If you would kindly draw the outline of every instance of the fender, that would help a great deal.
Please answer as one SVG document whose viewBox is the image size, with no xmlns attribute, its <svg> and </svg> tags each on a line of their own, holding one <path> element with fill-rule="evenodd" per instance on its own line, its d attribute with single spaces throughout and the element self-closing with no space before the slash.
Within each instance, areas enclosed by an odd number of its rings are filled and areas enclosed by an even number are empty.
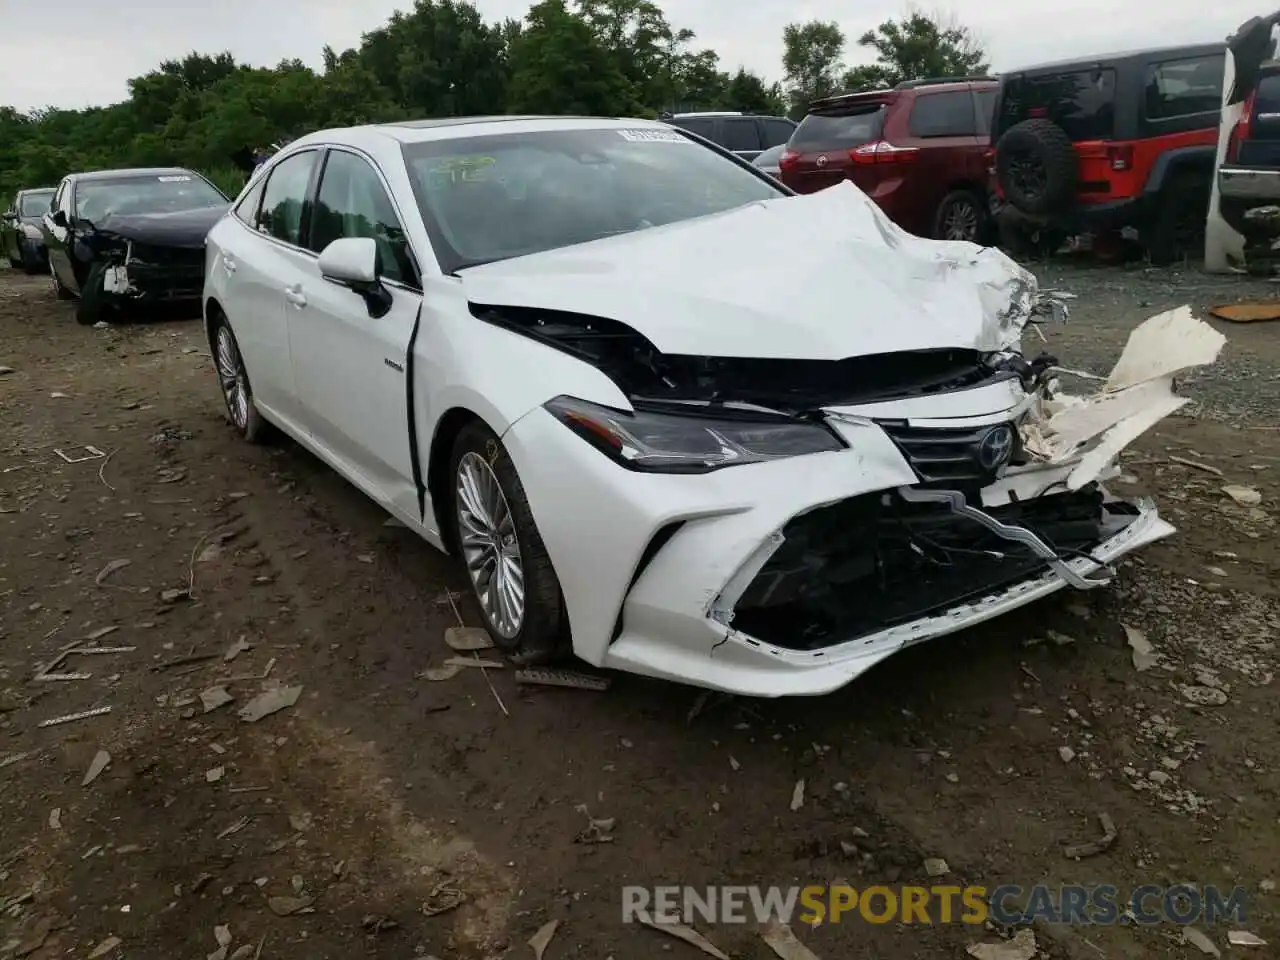
<svg viewBox="0 0 1280 960">
<path fill-rule="evenodd" d="M 1161 153 L 1153 165 L 1143 190 L 1144 199 L 1149 199 L 1161 192 L 1168 181 L 1175 175 L 1188 170 L 1203 170 L 1207 184 L 1211 178 L 1215 161 L 1216 145 L 1194 145 L 1169 150 Z"/>
</svg>

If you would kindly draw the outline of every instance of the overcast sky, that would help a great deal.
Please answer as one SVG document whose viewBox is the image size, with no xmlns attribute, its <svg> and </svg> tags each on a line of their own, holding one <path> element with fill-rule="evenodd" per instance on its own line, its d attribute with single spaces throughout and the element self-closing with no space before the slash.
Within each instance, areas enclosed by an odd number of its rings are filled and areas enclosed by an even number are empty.
<svg viewBox="0 0 1280 960">
<path fill-rule="evenodd" d="M 52 7 L 30 0 L 0 0 L 4 10 L 0 32 L 0 103 L 24 110 L 49 105 L 71 108 L 112 103 L 127 97 L 126 81 L 191 50 L 208 53 L 230 50 L 238 60 L 268 66 L 295 56 L 316 67 L 325 43 L 341 50 L 358 44 L 362 33 L 381 26 L 395 8 L 410 8 L 413 0 L 97 0 L 66 0 Z M 1272 11 L 1258 0 L 1153 0 L 1134 2 L 1109 0 L 944 0 L 921 6 L 946 10 L 979 33 L 997 70 L 1040 61 L 1149 46 L 1222 39 L 1249 16 Z M 836 20 L 850 39 L 903 11 L 904 3 L 874 0 L 662 0 L 671 24 L 695 30 L 698 46 L 716 48 L 726 69 L 743 65 L 772 79 L 781 79 L 781 30 L 786 23 L 813 19 Z M 491 20 L 522 16 L 530 4 L 524 0 L 479 0 L 478 7 Z M 853 47 L 845 55 L 850 64 L 864 58 Z"/>
</svg>

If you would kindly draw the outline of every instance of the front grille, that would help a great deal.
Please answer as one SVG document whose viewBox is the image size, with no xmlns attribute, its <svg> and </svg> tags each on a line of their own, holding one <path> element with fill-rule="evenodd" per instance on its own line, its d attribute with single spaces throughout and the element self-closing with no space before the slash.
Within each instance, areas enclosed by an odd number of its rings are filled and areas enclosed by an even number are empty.
<svg viewBox="0 0 1280 960">
<path fill-rule="evenodd" d="M 128 262 L 162 267 L 203 268 L 205 257 L 205 248 L 185 248 L 161 246 L 134 242 L 130 245 Z"/>
<path fill-rule="evenodd" d="M 784 542 L 756 576 L 735 606 L 733 626 L 763 641 L 787 649 L 816 650 L 924 617 L 1007 587 L 1045 571 L 1046 561 L 1021 544 L 1001 538 L 979 523 L 956 514 L 943 504 L 906 502 L 895 493 L 881 492 L 855 497 L 793 518 L 783 530 Z M 1062 556 L 1092 549 L 1101 539 L 1104 513 L 1102 493 L 1094 484 L 1079 491 L 1046 496 L 985 510 L 999 521 L 1030 528 Z"/>
<path fill-rule="evenodd" d="M 979 446 L 993 425 L 961 428 L 925 428 L 881 422 L 880 426 L 899 448 L 923 484 L 930 486 L 943 486 L 972 489 L 988 485 L 996 478 L 996 471 L 982 466 L 978 456 Z M 1009 423 L 1013 431 L 1014 446 L 1010 453 L 1009 462 L 1019 462 L 1021 451 L 1016 424 Z"/>
</svg>

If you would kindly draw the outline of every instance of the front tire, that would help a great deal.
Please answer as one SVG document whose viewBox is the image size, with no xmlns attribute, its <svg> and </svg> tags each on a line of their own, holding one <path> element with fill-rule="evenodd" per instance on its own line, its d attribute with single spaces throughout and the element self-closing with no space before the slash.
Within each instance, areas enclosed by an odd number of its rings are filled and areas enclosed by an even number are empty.
<svg viewBox="0 0 1280 960">
<path fill-rule="evenodd" d="M 520 479 L 509 456 L 498 437 L 484 425 L 475 421 L 462 429 L 455 441 L 450 462 L 454 543 L 466 567 L 488 631 L 496 647 L 518 664 L 544 664 L 560 659 L 571 651 L 559 582 L 534 519 Z"/>
<path fill-rule="evenodd" d="M 234 333 L 225 318 L 219 318 L 215 323 L 212 337 L 215 366 L 224 398 L 227 419 L 243 440 L 254 444 L 262 442 L 267 432 L 267 424 L 257 409 L 253 397 L 253 392 Z"/>
</svg>

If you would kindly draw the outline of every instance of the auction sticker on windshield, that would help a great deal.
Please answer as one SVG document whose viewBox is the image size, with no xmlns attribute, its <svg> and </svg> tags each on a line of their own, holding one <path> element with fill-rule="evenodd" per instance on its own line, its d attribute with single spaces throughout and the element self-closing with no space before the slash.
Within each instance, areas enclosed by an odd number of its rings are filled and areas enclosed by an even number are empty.
<svg viewBox="0 0 1280 960">
<path fill-rule="evenodd" d="M 692 141 L 678 132 L 671 130 L 643 129 L 622 129 L 617 131 L 622 138 L 631 142 L 671 142 L 692 144 Z"/>
<path fill-rule="evenodd" d="M 157 178 L 159 182 L 189 182 L 192 178 L 188 175 L 171 175 L 169 176 L 160 176 Z"/>
</svg>

